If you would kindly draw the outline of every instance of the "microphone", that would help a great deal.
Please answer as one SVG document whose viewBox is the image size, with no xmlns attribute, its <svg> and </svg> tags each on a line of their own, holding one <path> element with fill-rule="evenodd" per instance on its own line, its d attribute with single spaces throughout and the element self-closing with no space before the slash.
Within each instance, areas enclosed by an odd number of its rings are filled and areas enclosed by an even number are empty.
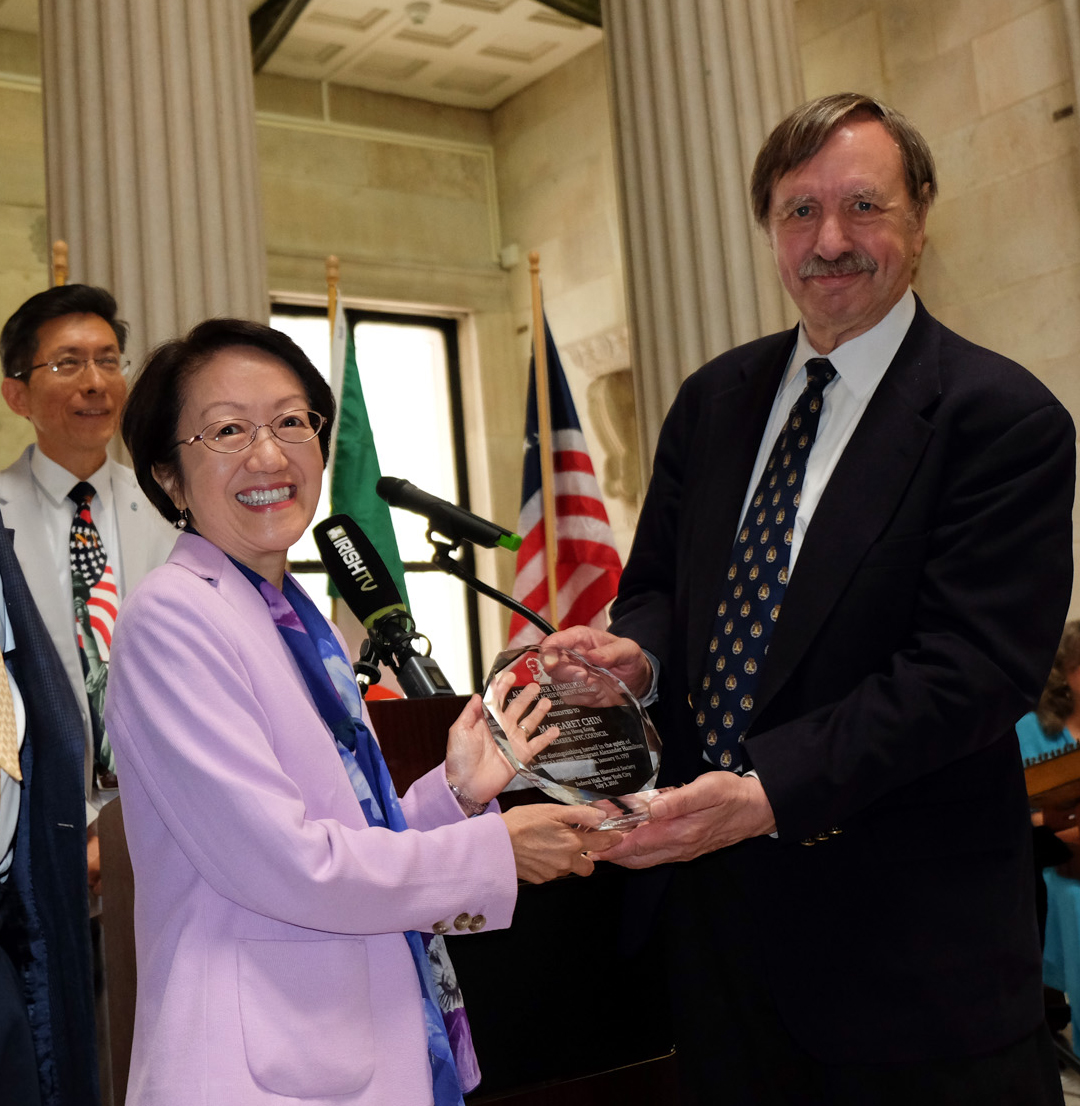
<svg viewBox="0 0 1080 1106">
<path fill-rule="evenodd" d="M 403 478 L 381 477 L 376 484 L 376 493 L 391 506 L 407 510 L 427 518 L 433 530 L 456 542 L 462 540 L 487 548 L 499 546 L 514 552 L 522 545 L 522 537 L 467 510 L 424 491 Z"/>
<path fill-rule="evenodd" d="M 430 655 L 430 642 L 415 631 L 415 624 L 388 569 L 358 524 L 348 515 L 336 514 L 318 523 L 313 532 L 322 562 L 345 603 L 368 631 L 368 639 L 377 658 L 393 670 L 407 698 L 454 695 L 451 685 Z M 420 639 L 428 645 L 426 653 L 417 652 L 412 643 Z"/>
</svg>

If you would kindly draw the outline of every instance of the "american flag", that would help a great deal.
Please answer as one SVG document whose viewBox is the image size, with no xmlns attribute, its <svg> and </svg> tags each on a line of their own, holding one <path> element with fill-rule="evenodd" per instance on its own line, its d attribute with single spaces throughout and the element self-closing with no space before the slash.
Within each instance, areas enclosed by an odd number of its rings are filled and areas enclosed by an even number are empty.
<svg viewBox="0 0 1080 1106">
<path fill-rule="evenodd" d="M 607 625 L 606 609 L 616 593 L 622 568 L 603 500 L 561 363 L 545 319 L 545 333 L 551 415 L 557 550 L 556 558 L 558 628 L 585 624 L 602 629 Z M 549 621 L 554 621 L 549 609 L 538 428 L 535 362 L 531 363 L 525 431 L 522 501 L 518 530 L 524 540 L 518 552 L 513 597 Z M 509 631 L 509 647 L 513 648 L 541 640 L 542 632 L 518 614 L 512 615 Z"/>
</svg>

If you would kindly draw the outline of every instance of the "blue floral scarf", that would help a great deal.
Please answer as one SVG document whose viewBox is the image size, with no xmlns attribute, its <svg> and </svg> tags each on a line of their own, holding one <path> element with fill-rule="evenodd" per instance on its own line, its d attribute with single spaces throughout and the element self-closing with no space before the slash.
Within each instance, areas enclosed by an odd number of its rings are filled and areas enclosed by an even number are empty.
<svg viewBox="0 0 1080 1106">
<path fill-rule="evenodd" d="M 230 560 L 260 592 L 283 639 L 295 659 L 322 718 L 331 730 L 340 756 L 368 824 L 400 832 L 408 828 L 384 758 L 362 715 L 362 703 L 353 670 L 325 618 L 291 577 L 286 575 L 282 591 L 231 556 Z M 435 1106 L 462 1106 L 462 1093 L 475 1089 L 480 1079 L 470 1028 L 443 938 L 407 930 L 404 935 L 413 956 L 423 996 Z"/>
</svg>

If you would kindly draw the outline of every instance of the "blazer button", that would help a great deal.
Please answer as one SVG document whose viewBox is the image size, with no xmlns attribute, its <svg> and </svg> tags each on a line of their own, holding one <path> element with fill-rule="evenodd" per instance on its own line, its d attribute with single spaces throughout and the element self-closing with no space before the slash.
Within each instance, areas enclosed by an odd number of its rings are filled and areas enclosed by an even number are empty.
<svg viewBox="0 0 1080 1106">
<path fill-rule="evenodd" d="M 830 836 L 830 833 L 820 833 L 816 835 L 816 841 L 823 842 L 829 840 Z"/>
<path fill-rule="evenodd" d="M 450 929 L 448 923 L 442 920 L 438 920 L 432 927 L 434 934 L 442 936 L 448 933 Z"/>
<path fill-rule="evenodd" d="M 479 932 L 486 926 L 486 917 L 481 914 L 476 914 L 471 920 L 468 925 L 468 929 L 472 932 Z"/>
<path fill-rule="evenodd" d="M 828 831 L 831 836 L 840 836 L 843 832 L 842 828 L 838 827 L 833 827 Z"/>
<path fill-rule="evenodd" d="M 467 913 L 460 913 L 454 920 L 453 924 L 455 929 L 460 932 L 464 932 L 468 929 L 472 920 L 471 916 Z"/>
<path fill-rule="evenodd" d="M 801 841 L 801 844 L 805 846 L 814 846 L 817 842 L 815 838 L 808 838 Z"/>
</svg>

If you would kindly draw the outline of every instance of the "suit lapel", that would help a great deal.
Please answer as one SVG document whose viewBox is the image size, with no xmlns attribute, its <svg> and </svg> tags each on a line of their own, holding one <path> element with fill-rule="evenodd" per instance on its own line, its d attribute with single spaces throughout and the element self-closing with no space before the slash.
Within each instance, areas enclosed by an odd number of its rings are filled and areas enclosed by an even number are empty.
<svg viewBox="0 0 1080 1106">
<path fill-rule="evenodd" d="M 275 624 L 266 601 L 258 590 L 233 564 L 222 550 L 198 534 L 183 533 L 178 536 L 167 563 L 178 565 L 207 581 L 218 590 L 223 599 L 236 609 L 243 625 L 253 627 L 266 657 L 276 656 L 279 662 L 295 673 L 298 680 L 306 687 L 298 666 Z"/>
<path fill-rule="evenodd" d="M 14 532 L 14 548 L 28 586 L 42 619 L 52 636 L 74 689 L 83 686 L 81 662 L 77 650 L 70 584 L 65 587 L 63 583 L 67 578 L 66 546 L 64 552 L 65 561 L 61 563 L 52 544 L 42 538 L 42 518 L 38 503 L 38 495 L 30 468 L 30 453 L 28 448 L 14 464 L 0 474 L 0 505 L 7 527 Z"/>
<path fill-rule="evenodd" d="M 83 727 L 77 703 L 61 665 L 50 635 L 40 617 L 14 549 L 14 530 L 6 528 L 6 519 L 0 519 L 5 531 L 0 536 L 0 574 L 4 587 L 3 596 L 15 635 L 16 649 L 11 659 L 21 688 L 34 690 L 26 704 L 28 720 L 33 721 L 48 713 L 63 716 L 64 726 L 53 724 L 48 735 L 38 735 L 38 741 L 47 741 L 49 749 L 65 749 L 58 762 L 75 767 L 81 762 L 84 743 Z M 82 795 L 82 773 L 74 768 L 68 775 L 74 782 L 76 796 Z M 56 778 L 51 786 L 61 787 Z"/>
<path fill-rule="evenodd" d="M 805 536 L 772 640 L 757 699 L 756 714 L 760 713 L 797 666 L 870 547 L 884 531 L 916 469 L 934 430 L 922 413 L 940 395 L 939 332 L 921 305 L 913 325 L 878 387 L 835 468 Z"/>
<path fill-rule="evenodd" d="M 140 508 L 140 497 L 135 495 L 119 465 L 110 463 L 110 474 L 119 545 L 118 556 L 122 562 L 125 597 L 153 565 L 147 565 L 147 555 L 150 548 L 147 531 L 153 522 Z"/>
</svg>

